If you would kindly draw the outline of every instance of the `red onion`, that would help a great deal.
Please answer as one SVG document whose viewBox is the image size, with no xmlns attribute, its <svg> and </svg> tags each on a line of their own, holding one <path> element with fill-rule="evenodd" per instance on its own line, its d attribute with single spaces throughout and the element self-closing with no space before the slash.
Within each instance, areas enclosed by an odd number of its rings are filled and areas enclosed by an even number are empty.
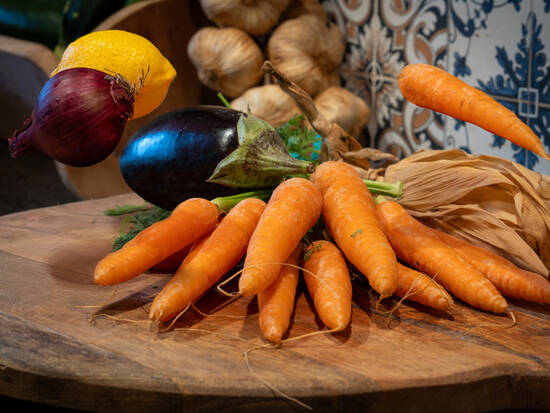
<svg viewBox="0 0 550 413">
<path fill-rule="evenodd" d="M 22 129 L 18 130 L 9 140 L 9 151 L 13 158 L 30 151 L 36 150 L 62 163 L 74 166 L 89 166 L 104 160 L 113 152 L 121 138 L 127 121 L 133 115 L 134 97 L 133 90 L 128 81 L 119 75 L 112 76 L 103 72 L 87 68 L 73 68 L 60 72 L 46 82 L 40 93 L 30 118 L 25 119 Z"/>
</svg>

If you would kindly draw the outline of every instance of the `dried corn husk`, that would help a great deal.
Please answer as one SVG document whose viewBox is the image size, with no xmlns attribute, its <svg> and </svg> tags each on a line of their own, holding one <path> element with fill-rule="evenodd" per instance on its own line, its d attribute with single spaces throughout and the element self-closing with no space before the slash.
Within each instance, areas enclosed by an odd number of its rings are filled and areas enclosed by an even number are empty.
<svg viewBox="0 0 550 413">
<path fill-rule="evenodd" d="M 402 181 L 404 185 L 404 195 L 399 201 L 410 213 L 426 224 L 486 248 L 507 258 L 522 268 L 548 276 L 550 265 L 550 176 L 539 174 L 511 161 L 497 157 L 482 155 L 471 155 L 459 150 L 427 150 L 418 152 L 387 168 L 384 177 L 385 181 Z"/>
</svg>

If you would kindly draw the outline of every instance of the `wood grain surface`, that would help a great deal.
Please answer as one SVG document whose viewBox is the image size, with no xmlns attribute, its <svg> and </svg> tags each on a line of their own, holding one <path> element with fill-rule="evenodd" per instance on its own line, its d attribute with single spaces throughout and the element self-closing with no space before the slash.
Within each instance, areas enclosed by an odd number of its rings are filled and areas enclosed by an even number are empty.
<svg viewBox="0 0 550 413">
<path fill-rule="evenodd" d="M 354 303 L 351 326 L 342 333 L 317 335 L 284 344 L 281 348 L 264 347 L 259 331 L 256 300 L 240 298 L 231 302 L 212 290 L 195 305 L 205 316 L 191 308 L 167 332 L 149 324 L 147 310 L 153 298 L 170 275 L 149 272 L 116 287 L 104 287 L 92 284 L 93 267 L 108 251 L 121 226 L 122 218 L 102 215 L 105 209 L 124 204 L 142 202 L 136 195 L 125 195 L 27 211 L 0 217 L 0 270 L 2 285 L 0 292 L 0 395 L 77 409 L 109 412 L 210 411 L 306 411 L 302 406 L 281 396 L 278 391 L 297 398 L 319 412 L 350 411 L 359 412 L 374 411 L 471 412 L 505 409 L 550 409 L 550 307 L 511 300 L 518 324 L 508 329 L 509 319 L 484 313 L 460 304 L 453 314 L 439 313 L 416 304 L 403 304 L 390 320 L 387 314 L 375 310 L 376 297 L 364 280 L 354 280 Z M 323 329 L 301 284 L 288 338 Z"/>
</svg>

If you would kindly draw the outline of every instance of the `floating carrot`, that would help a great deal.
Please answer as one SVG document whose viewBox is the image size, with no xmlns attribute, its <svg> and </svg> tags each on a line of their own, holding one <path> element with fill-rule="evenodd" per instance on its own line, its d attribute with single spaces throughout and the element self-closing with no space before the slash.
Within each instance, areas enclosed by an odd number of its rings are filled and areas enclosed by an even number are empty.
<svg viewBox="0 0 550 413">
<path fill-rule="evenodd" d="M 387 236 L 398 257 L 413 267 L 432 277 L 437 277 L 438 282 L 458 298 L 476 308 L 497 313 L 507 312 L 507 303 L 491 282 L 477 269 L 461 257 L 450 247 L 446 245 L 428 228 L 415 219 L 397 202 L 388 200 L 381 200 L 377 199 L 376 210 L 380 221 Z"/>
<path fill-rule="evenodd" d="M 398 283 L 394 295 L 437 309 L 445 311 L 451 310 L 453 303 L 453 299 L 445 290 L 441 285 L 427 275 L 398 263 Z"/>
<path fill-rule="evenodd" d="M 248 247 L 243 271 L 239 280 L 239 293 L 246 296 L 257 294 L 269 286 L 277 277 L 283 264 L 298 245 L 301 239 L 317 221 L 320 215 L 322 207 L 322 198 L 316 186 L 308 180 L 301 178 L 291 178 L 279 184 L 273 193 L 263 214 L 253 234 Z"/>
<path fill-rule="evenodd" d="M 363 274 L 367 277 L 371 286 L 383 297 L 392 296 L 397 284 L 397 262 L 395 254 L 384 234 L 376 217 L 374 203 L 371 195 L 358 174 L 352 167 L 343 162 L 328 161 L 321 164 L 311 176 L 312 181 L 319 187 L 323 196 L 323 218 L 338 246 L 350 262 Z"/>
<path fill-rule="evenodd" d="M 331 329 L 337 331 L 343 330 L 349 324 L 351 317 L 352 289 L 349 273 L 344 257 L 338 248 L 330 242 L 325 240 L 320 240 L 312 243 L 306 248 L 304 262 L 304 279 L 318 315 L 324 324 Z"/>
<path fill-rule="evenodd" d="M 259 323 L 262 334 L 265 339 L 273 343 L 280 343 L 283 335 L 288 329 L 290 323 L 290 319 L 294 308 L 294 302 L 299 275 L 298 262 L 302 252 L 302 248 L 300 244 L 289 257 L 286 262 L 288 265 L 282 266 L 281 270 L 276 280 L 267 288 L 257 295 L 259 311 Z"/>
<path fill-rule="evenodd" d="M 214 231 L 189 253 L 173 277 L 165 286 L 154 300 L 150 310 L 150 319 L 165 321 L 172 318 L 200 297 L 220 279 L 225 274 L 238 263 L 243 256 L 251 236 L 266 205 L 264 201 L 254 198 L 249 198 L 240 202 L 223 218 Z"/>
<path fill-rule="evenodd" d="M 520 268 L 506 259 L 486 249 L 476 246 L 438 230 L 432 229 L 443 242 L 450 247 L 463 258 L 482 272 L 495 286 L 504 296 L 522 299 L 540 303 L 550 303 L 550 283 L 540 275 Z"/>
<path fill-rule="evenodd" d="M 212 202 L 199 198 L 193 198 L 185 201 L 176 207 L 169 217 L 150 226 L 144 230 L 118 250 L 109 254 L 96 265 L 94 276 L 94 282 L 103 285 L 111 285 L 128 280 L 144 272 L 171 255 L 197 240 L 211 231 L 216 225 L 218 218 L 218 208 Z"/>
<path fill-rule="evenodd" d="M 543 144 L 530 127 L 523 122 L 511 111 L 482 91 L 465 83 L 456 77 L 437 67 L 425 64 L 411 64 L 403 68 L 398 77 L 399 88 L 405 98 L 416 105 L 433 110 L 476 125 L 488 131 L 504 138 L 549 160 L 550 156 L 545 151 Z"/>
</svg>

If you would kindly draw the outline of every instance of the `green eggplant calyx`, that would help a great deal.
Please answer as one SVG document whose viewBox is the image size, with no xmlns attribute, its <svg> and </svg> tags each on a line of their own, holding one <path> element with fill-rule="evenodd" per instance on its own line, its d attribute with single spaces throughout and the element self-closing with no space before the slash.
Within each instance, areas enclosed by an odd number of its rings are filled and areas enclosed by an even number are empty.
<svg viewBox="0 0 550 413">
<path fill-rule="evenodd" d="M 311 162 L 293 158 L 289 153 L 281 137 L 270 124 L 248 113 L 241 115 L 237 127 L 240 146 L 219 163 L 207 182 L 223 185 L 235 188 L 261 188 L 275 186 L 288 176 L 297 174 L 312 173 L 316 166 Z"/>
<path fill-rule="evenodd" d="M 239 144 L 247 143 L 253 142 L 261 134 L 265 131 L 275 131 L 273 126 L 267 122 L 255 116 L 248 112 L 241 115 L 237 123 L 237 131 L 239 140 Z M 280 138 L 282 146 L 284 147 L 284 142 Z"/>
</svg>

